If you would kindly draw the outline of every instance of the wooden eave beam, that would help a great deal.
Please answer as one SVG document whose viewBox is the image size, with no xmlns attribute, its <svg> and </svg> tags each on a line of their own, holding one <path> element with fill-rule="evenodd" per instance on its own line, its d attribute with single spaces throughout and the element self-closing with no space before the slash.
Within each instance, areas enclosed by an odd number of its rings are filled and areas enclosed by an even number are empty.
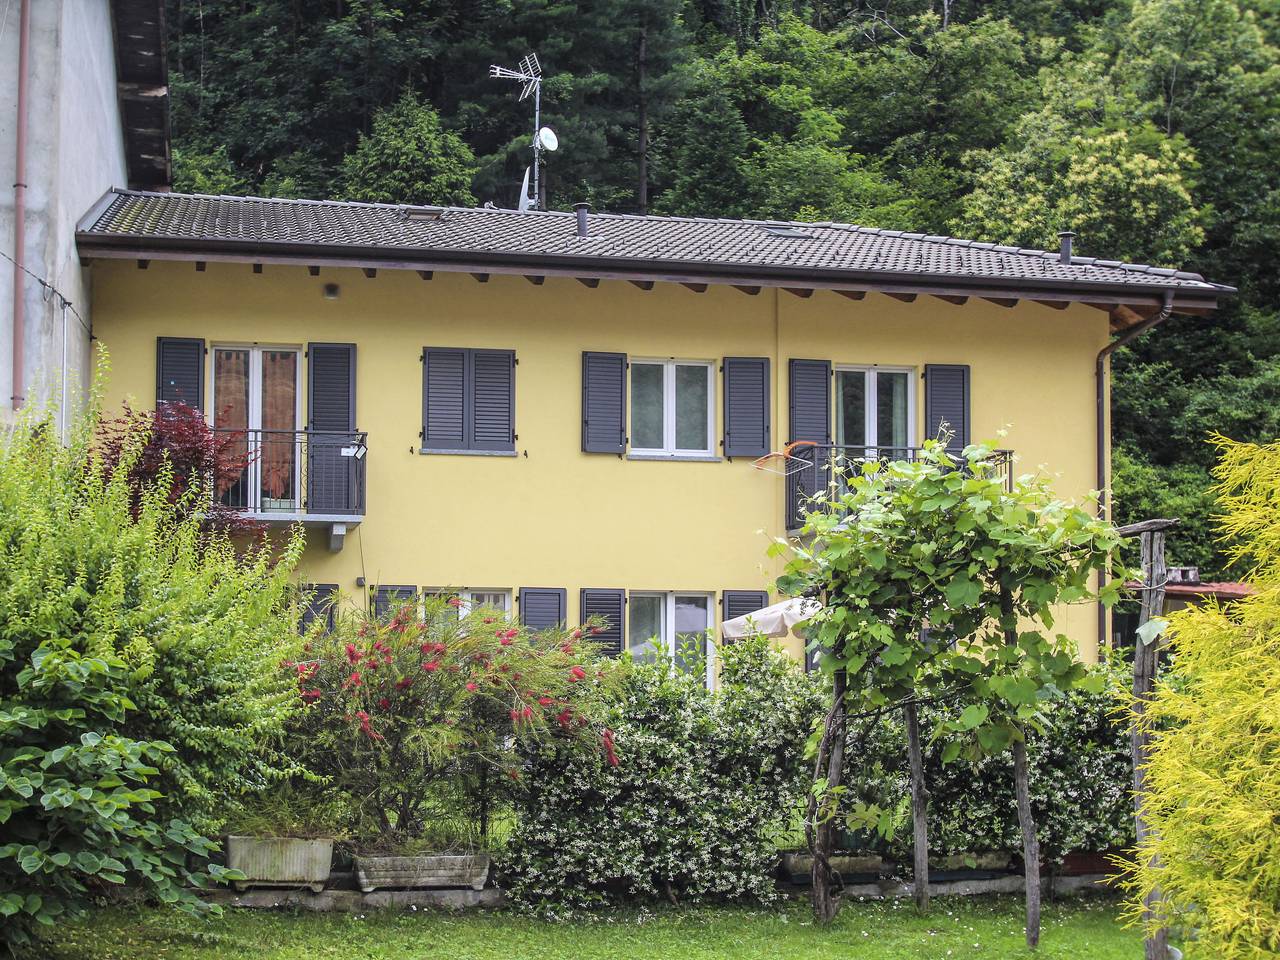
<svg viewBox="0 0 1280 960">
<path fill-rule="evenodd" d="M 195 261 L 195 268 L 196 272 L 205 272 L 207 265 L 205 261 Z"/>
<path fill-rule="evenodd" d="M 885 291 L 885 295 L 905 303 L 913 303 L 917 298 L 917 294 L 913 293 L 905 293 L 889 291 Z"/>
<path fill-rule="evenodd" d="M 1016 298 L 1009 298 L 984 296 L 982 299 L 999 306 L 1006 308 L 1011 308 L 1017 305 L 1020 299 Z"/>
<path fill-rule="evenodd" d="M 654 286 L 654 281 L 650 280 L 630 280 L 629 282 L 639 289 L 645 291 L 651 291 Z"/>
<path fill-rule="evenodd" d="M 682 286 L 696 293 L 705 293 L 708 288 L 708 283 L 688 282 L 682 282 Z"/>
<path fill-rule="evenodd" d="M 1070 304 L 1065 301 L 1037 299 L 1032 301 L 1037 304 L 1057 310 L 1065 310 Z"/>
<path fill-rule="evenodd" d="M 471 275 L 478 283 L 485 283 L 489 282 L 490 274 L 486 272 L 472 272 Z"/>
<path fill-rule="evenodd" d="M 598 277 L 577 277 L 576 279 L 585 286 L 589 288 L 594 289 L 599 286 L 600 280 Z"/>
<path fill-rule="evenodd" d="M 525 275 L 526 280 L 533 285 L 538 286 L 543 285 L 545 281 L 545 276 L 541 275 Z"/>
<path fill-rule="evenodd" d="M 320 265 L 308 265 L 308 272 L 310 276 L 319 276 L 320 272 Z"/>
<path fill-rule="evenodd" d="M 941 294 L 934 294 L 936 298 L 954 305 L 965 305 L 968 301 L 970 297 L 957 295 Z"/>
<path fill-rule="evenodd" d="M 783 289 L 787 292 L 799 298 L 804 299 L 811 298 L 815 290 L 812 288 L 806 288 L 784 287 Z"/>
<path fill-rule="evenodd" d="M 864 299 L 866 295 L 866 291 L 856 290 L 835 289 L 834 292 L 851 300 L 860 301 Z"/>
<path fill-rule="evenodd" d="M 252 266 L 252 270 L 254 274 L 263 274 L 263 264 L 260 262 L 255 262 Z"/>
<path fill-rule="evenodd" d="M 363 271 L 365 277 L 369 279 L 374 279 L 377 275 L 377 268 L 364 268 Z"/>
<path fill-rule="evenodd" d="M 734 285 L 734 289 L 746 295 L 755 296 L 759 294 L 761 290 L 761 286 Z"/>
<path fill-rule="evenodd" d="M 431 281 L 434 276 L 434 272 L 430 270 L 417 270 L 416 272 L 423 281 Z"/>
</svg>

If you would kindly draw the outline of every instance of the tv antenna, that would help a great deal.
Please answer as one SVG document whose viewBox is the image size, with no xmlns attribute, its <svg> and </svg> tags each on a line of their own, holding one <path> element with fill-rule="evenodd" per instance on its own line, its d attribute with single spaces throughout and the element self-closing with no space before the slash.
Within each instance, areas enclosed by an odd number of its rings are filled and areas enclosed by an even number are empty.
<svg viewBox="0 0 1280 960">
<path fill-rule="evenodd" d="M 541 67 L 536 53 L 531 52 L 522 58 L 517 68 L 513 69 L 495 65 L 490 66 L 489 76 L 493 78 L 514 80 L 523 84 L 518 100 L 523 101 L 532 94 L 534 98 L 534 134 L 532 142 L 533 156 L 532 172 L 533 186 L 532 197 L 528 193 L 529 170 L 526 168 L 519 204 L 520 211 L 524 212 L 531 207 L 541 208 L 540 171 L 541 156 L 543 152 L 554 152 L 558 147 L 559 143 L 554 131 L 541 125 L 540 112 L 540 97 L 542 77 Z"/>
</svg>

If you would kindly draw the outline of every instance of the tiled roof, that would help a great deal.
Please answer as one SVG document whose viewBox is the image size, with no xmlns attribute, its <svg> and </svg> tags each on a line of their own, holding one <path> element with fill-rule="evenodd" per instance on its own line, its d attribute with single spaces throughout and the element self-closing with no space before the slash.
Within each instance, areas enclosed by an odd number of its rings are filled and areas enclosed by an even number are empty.
<svg viewBox="0 0 1280 960">
<path fill-rule="evenodd" d="M 1173 289 L 1178 295 L 1214 296 L 1232 289 L 1209 283 L 1196 273 L 1082 257 L 1061 263 L 1058 253 L 837 223 L 793 223 L 602 214 L 590 214 L 588 238 L 578 237 L 574 213 L 426 207 L 117 191 L 107 196 L 81 223 L 81 245 L 152 245 L 192 250 L 228 248 L 279 249 L 334 256 L 357 250 L 397 260 L 442 258 L 454 260 L 636 267 L 641 266 L 718 275 L 824 276 L 828 278 L 877 276 L 1022 288 L 1039 286 L 1081 289 Z"/>
</svg>

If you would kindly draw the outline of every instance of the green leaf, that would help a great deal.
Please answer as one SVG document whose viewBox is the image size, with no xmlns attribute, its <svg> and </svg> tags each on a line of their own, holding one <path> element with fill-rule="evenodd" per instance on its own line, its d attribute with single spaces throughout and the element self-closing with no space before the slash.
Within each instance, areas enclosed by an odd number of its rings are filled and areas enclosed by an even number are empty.
<svg viewBox="0 0 1280 960">
<path fill-rule="evenodd" d="M 1138 640 L 1145 646 L 1154 642 L 1165 633 L 1169 625 L 1169 621 L 1162 617 L 1153 617 L 1139 627 L 1136 632 Z"/>
<path fill-rule="evenodd" d="M 970 704 L 961 712 L 958 722 L 962 730 L 973 730 L 985 722 L 989 714 L 989 708 L 982 704 Z"/>
</svg>

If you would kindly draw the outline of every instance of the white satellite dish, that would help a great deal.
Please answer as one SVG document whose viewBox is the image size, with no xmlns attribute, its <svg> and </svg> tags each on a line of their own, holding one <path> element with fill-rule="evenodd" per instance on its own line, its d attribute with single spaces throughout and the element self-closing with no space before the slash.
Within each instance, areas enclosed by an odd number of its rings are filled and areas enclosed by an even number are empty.
<svg viewBox="0 0 1280 960">
<path fill-rule="evenodd" d="M 538 134 L 538 140 L 543 149 L 549 152 L 553 152 L 557 150 L 559 145 L 558 138 L 554 131 L 549 127 L 544 126 L 539 129 Z"/>
<path fill-rule="evenodd" d="M 536 199 L 529 196 L 530 168 L 526 167 L 522 182 L 518 207 L 519 212 L 523 213 L 528 211 L 531 205 L 536 205 Z"/>
</svg>

